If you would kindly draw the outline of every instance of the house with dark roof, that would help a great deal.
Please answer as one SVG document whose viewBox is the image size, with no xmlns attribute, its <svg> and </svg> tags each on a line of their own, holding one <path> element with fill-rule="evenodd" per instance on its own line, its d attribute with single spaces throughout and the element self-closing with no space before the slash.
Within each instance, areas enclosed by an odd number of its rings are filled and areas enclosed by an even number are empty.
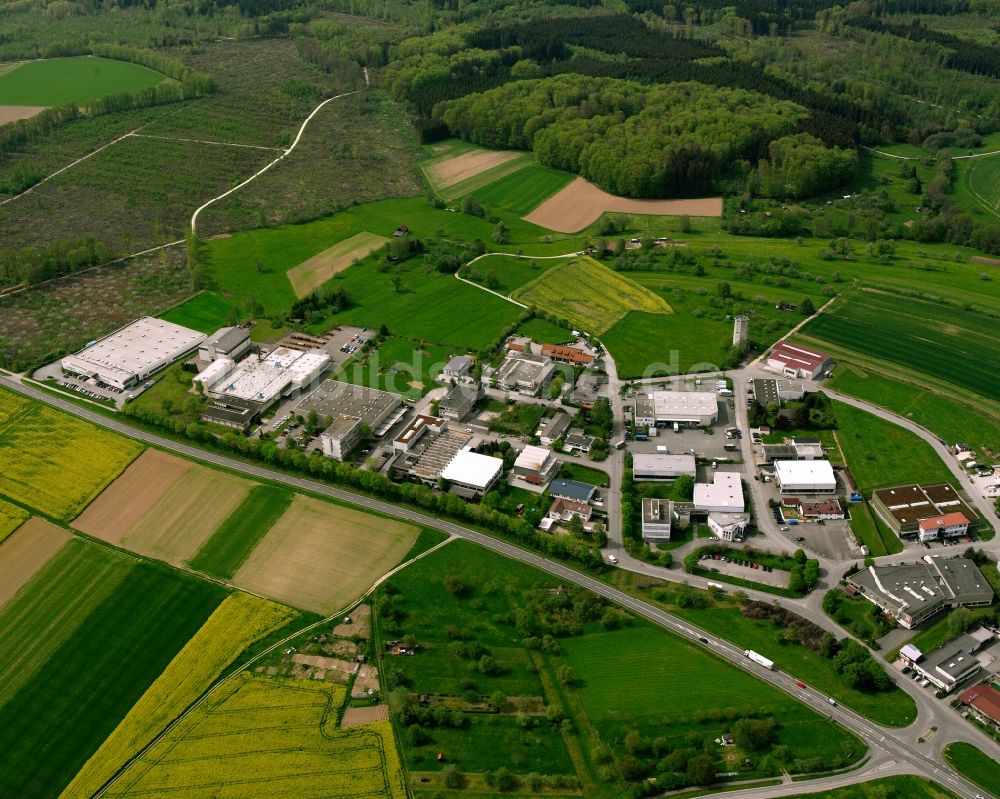
<svg viewBox="0 0 1000 799">
<path fill-rule="evenodd" d="M 562 478 L 557 478 L 552 481 L 549 486 L 549 493 L 554 497 L 580 502 L 587 503 L 591 502 L 597 491 L 597 487 L 593 485 L 574 480 Z"/>
</svg>

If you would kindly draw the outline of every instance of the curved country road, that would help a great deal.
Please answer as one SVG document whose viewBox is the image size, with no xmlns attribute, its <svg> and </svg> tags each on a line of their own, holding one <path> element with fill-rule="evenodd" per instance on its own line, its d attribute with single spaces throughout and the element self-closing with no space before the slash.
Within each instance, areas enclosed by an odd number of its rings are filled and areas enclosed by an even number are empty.
<svg viewBox="0 0 1000 799">
<path fill-rule="evenodd" d="M 499 554 L 532 566 L 591 591 L 680 636 L 702 646 L 717 656 L 767 682 L 853 732 L 870 748 L 870 756 L 861 770 L 850 773 L 846 778 L 853 783 L 885 772 L 918 774 L 942 783 L 964 799 L 973 799 L 982 792 L 972 784 L 956 775 L 935 750 L 927 755 L 893 736 L 894 731 L 877 725 L 839 705 L 831 706 L 820 692 L 797 686 L 793 677 L 782 672 L 767 670 L 745 658 L 741 649 L 666 612 L 583 573 L 530 551 L 453 522 L 308 479 L 296 477 L 183 444 L 136 428 L 24 385 L 15 378 L 0 376 L 0 385 L 97 425 L 166 450 L 247 475 L 312 492 L 435 529 L 475 543 Z M 794 784 L 796 793 L 811 793 L 844 783 L 842 774 Z M 777 788 L 770 788 L 769 796 L 776 795 Z M 730 797 L 735 794 L 727 792 L 718 796 Z"/>
</svg>

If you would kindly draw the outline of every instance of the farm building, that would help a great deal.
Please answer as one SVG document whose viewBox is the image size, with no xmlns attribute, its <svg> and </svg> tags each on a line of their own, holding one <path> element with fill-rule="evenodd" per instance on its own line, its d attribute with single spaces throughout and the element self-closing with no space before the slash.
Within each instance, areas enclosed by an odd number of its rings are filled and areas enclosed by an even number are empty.
<svg viewBox="0 0 1000 799">
<path fill-rule="evenodd" d="M 784 494 L 827 494 L 835 492 L 837 488 L 837 480 L 832 466 L 828 460 L 779 460 L 774 462 L 775 476 L 780 491 Z"/>
<path fill-rule="evenodd" d="M 567 363 L 582 366 L 589 366 L 594 363 L 595 357 L 581 348 L 570 346 L 550 344 L 542 344 L 541 349 L 541 355 L 550 358 L 555 361 Z"/>
<path fill-rule="evenodd" d="M 669 499 L 643 498 L 641 505 L 641 530 L 643 540 L 655 543 L 669 541 L 671 537 L 673 518 L 673 504 Z"/>
<path fill-rule="evenodd" d="M 877 490 L 872 493 L 871 506 L 878 516 L 901 538 L 915 538 L 920 541 L 926 541 L 965 535 L 978 519 L 952 486 L 945 484 L 928 486 L 912 485 Z"/>
<path fill-rule="evenodd" d="M 495 486 L 503 474 L 503 459 L 473 452 L 469 450 L 460 450 L 445 467 L 440 476 L 451 485 L 451 491 L 460 495 L 471 497 L 482 496 Z"/>
<path fill-rule="evenodd" d="M 469 444 L 471 436 L 465 432 L 448 429 L 446 424 L 441 426 L 439 431 L 429 427 L 425 428 L 426 432 L 406 450 L 398 450 L 399 453 L 389 466 L 389 473 L 394 479 L 401 480 L 409 479 L 421 482 L 429 486 L 436 487 L 443 471 L 457 454 Z"/>
<path fill-rule="evenodd" d="M 706 427 L 714 423 L 718 416 L 718 397 L 715 392 L 699 391 L 654 391 L 649 393 L 637 396 L 635 406 L 635 423 L 638 428 L 677 424 L 686 427 Z"/>
<path fill-rule="evenodd" d="M 714 512 L 708 514 L 707 521 L 709 529 L 721 540 L 734 541 L 742 541 L 750 522 L 750 515 L 746 513 L 728 513 Z"/>
<path fill-rule="evenodd" d="M 805 393 L 804 384 L 785 379 L 766 379 L 754 379 L 751 384 L 755 400 L 766 408 L 770 405 L 780 406 L 785 401 L 802 399 Z"/>
<path fill-rule="evenodd" d="M 578 481 L 561 478 L 557 478 L 550 483 L 548 490 L 551 496 L 585 503 L 590 503 L 594 497 L 597 491 L 596 486 Z"/>
<path fill-rule="evenodd" d="M 904 648 L 910 651 L 900 653 L 907 665 L 942 691 L 949 692 L 981 671 L 982 665 L 975 655 L 985 642 L 992 639 L 992 633 L 980 627 L 978 631 L 968 634 L 964 634 L 925 655 L 910 644 Z"/>
<path fill-rule="evenodd" d="M 550 446 L 565 435 L 572 422 L 571 417 L 566 413 L 561 411 L 550 417 L 543 418 L 537 431 L 536 434 L 540 441 L 543 445 Z"/>
<path fill-rule="evenodd" d="M 685 454 L 679 455 L 634 453 L 633 458 L 633 481 L 647 481 L 671 480 L 681 476 L 696 477 L 696 460 L 693 455 Z"/>
<path fill-rule="evenodd" d="M 515 476 L 525 481 L 538 485 L 543 485 L 547 483 L 555 476 L 561 464 L 549 449 L 539 446 L 528 445 L 519 454 L 513 465 L 513 472 Z"/>
<path fill-rule="evenodd" d="M 984 682 L 969 689 L 962 694 L 960 698 L 961 703 L 966 706 L 971 714 L 981 722 L 995 728 L 1000 727 L 1000 692 L 988 682 Z"/>
<path fill-rule="evenodd" d="M 443 398 L 438 403 L 438 413 L 441 417 L 457 421 L 461 421 L 471 412 L 475 405 L 483 395 L 480 386 L 468 386 L 459 384 L 451 387 Z"/>
<path fill-rule="evenodd" d="M 223 327 L 204 340 L 199 346 L 198 355 L 198 360 L 203 363 L 208 363 L 227 358 L 236 361 L 249 352 L 251 345 L 249 330 L 241 327 Z"/>
<path fill-rule="evenodd" d="M 161 369 L 197 348 L 205 338 L 204 334 L 169 322 L 149 317 L 143 317 L 88 345 L 77 353 L 65 357 L 60 361 L 63 373 L 86 377 L 120 390 L 136 386 Z"/>
<path fill-rule="evenodd" d="M 563 446 L 563 451 L 568 452 L 579 452 L 585 454 L 589 453 L 596 439 L 592 436 L 587 435 L 582 428 L 571 428 L 565 438 Z"/>
<path fill-rule="evenodd" d="M 693 504 L 696 511 L 711 513 L 744 513 L 745 507 L 741 478 L 739 472 L 729 472 L 715 471 L 712 483 L 696 483 L 694 487 Z"/>
<path fill-rule="evenodd" d="M 381 438 L 405 413 L 400 395 L 366 387 L 329 379 L 322 383 L 316 390 L 300 401 L 295 412 L 304 416 L 314 410 L 320 418 L 346 416 L 353 417 L 368 428 L 374 438 Z"/>
<path fill-rule="evenodd" d="M 779 373 L 788 378 L 816 379 L 832 367 L 831 356 L 825 353 L 785 341 L 781 341 L 774 345 L 767 357 L 765 365 L 768 369 Z"/>
<path fill-rule="evenodd" d="M 279 399 L 296 396 L 316 385 L 331 363 L 330 355 L 320 350 L 302 351 L 279 347 L 262 357 L 253 354 L 237 364 L 227 357 L 218 360 L 193 378 L 194 383 L 202 383 L 205 395 L 221 406 L 227 406 L 231 399 L 241 403 L 254 403 L 259 406 L 259 412 L 263 413 Z"/>
<path fill-rule="evenodd" d="M 555 367 L 551 359 L 543 356 L 512 350 L 508 350 L 502 363 L 491 376 L 499 388 L 509 391 L 515 391 L 530 395 L 535 395 L 551 380 Z"/>
<path fill-rule="evenodd" d="M 939 558 L 928 556 L 911 564 L 878 566 L 874 565 L 850 575 L 846 580 L 863 596 L 895 617 L 900 625 L 909 629 L 949 608 L 987 606 L 992 602 L 994 593 L 978 566 L 969 558 Z"/>
<path fill-rule="evenodd" d="M 468 378 L 471 374 L 474 363 L 470 356 L 460 355 L 452 358 L 444 367 L 442 376 L 444 380 L 448 381 L 453 380 L 462 380 Z"/>
</svg>

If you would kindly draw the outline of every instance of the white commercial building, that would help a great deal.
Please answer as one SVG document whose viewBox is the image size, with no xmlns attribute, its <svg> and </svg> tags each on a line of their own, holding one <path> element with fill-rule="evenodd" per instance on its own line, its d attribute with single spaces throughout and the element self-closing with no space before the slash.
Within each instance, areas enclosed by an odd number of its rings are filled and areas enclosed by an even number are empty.
<svg viewBox="0 0 1000 799">
<path fill-rule="evenodd" d="M 528 444 L 519 454 L 513 465 L 514 475 L 528 482 L 536 484 L 546 484 L 555 476 L 559 469 L 560 463 L 549 449 Z"/>
<path fill-rule="evenodd" d="M 730 541 L 741 541 L 744 537 L 750 521 L 750 515 L 746 513 L 714 513 L 708 513 L 707 522 L 710 529 L 719 539 Z"/>
<path fill-rule="evenodd" d="M 194 382 L 201 382 L 207 396 L 222 402 L 232 399 L 257 403 L 264 410 L 281 397 L 294 397 L 317 382 L 332 361 L 326 352 L 319 350 L 302 351 L 279 346 L 263 358 L 251 355 L 238 364 L 234 364 L 229 358 L 214 363 L 194 378 Z M 228 368 L 224 369 L 215 365 L 224 361 L 228 362 Z"/>
<path fill-rule="evenodd" d="M 729 472 L 715 471 L 712 483 L 695 483 L 693 499 L 696 510 L 711 513 L 744 513 L 745 507 L 741 478 L 739 472 Z"/>
<path fill-rule="evenodd" d="M 670 500 L 653 498 L 643 498 L 641 503 L 642 521 L 642 537 L 644 541 L 659 542 L 669 541 L 671 537 L 673 518 L 673 504 Z"/>
<path fill-rule="evenodd" d="M 64 373 L 88 377 L 118 389 L 125 389 L 138 384 L 169 364 L 195 349 L 205 338 L 204 334 L 169 322 L 149 317 L 144 317 L 90 344 L 83 349 L 62 359 L 61 366 Z"/>
<path fill-rule="evenodd" d="M 828 460 L 811 460 L 807 461 L 791 460 L 780 460 L 774 462 L 775 474 L 779 489 L 784 494 L 799 494 L 832 493 L 836 491 L 837 483 L 833 468 Z"/>
<path fill-rule="evenodd" d="M 636 452 L 633 456 L 633 481 L 642 481 L 668 480 L 683 476 L 696 477 L 696 458 L 692 455 L 650 454 Z"/>
<path fill-rule="evenodd" d="M 689 427 L 706 427 L 714 423 L 718 416 L 718 395 L 714 391 L 654 391 L 637 397 L 635 407 L 635 423 L 638 428 L 676 424 Z"/>
<path fill-rule="evenodd" d="M 448 482 L 457 493 L 469 496 L 481 496 L 490 491 L 499 480 L 503 472 L 503 459 L 461 449 L 452 459 L 441 473 L 441 478 Z"/>
</svg>

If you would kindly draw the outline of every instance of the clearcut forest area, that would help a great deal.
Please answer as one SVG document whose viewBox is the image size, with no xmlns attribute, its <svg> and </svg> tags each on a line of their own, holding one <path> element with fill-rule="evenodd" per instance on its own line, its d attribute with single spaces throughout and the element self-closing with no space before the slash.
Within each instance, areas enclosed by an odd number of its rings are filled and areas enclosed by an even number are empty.
<svg viewBox="0 0 1000 799">
<path fill-rule="evenodd" d="M 997 598 L 957 596 L 911 632 L 899 627 L 916 603 L 946 602 L 942 582 L 895 585 L 892 568 L 931 573 L 950 557 L 976 590 L 996 589 L 1000 538 L 1000 0 L 690 0 L 411 2 L 407 0 L 0 1 L 0 751 L 0 796 L 30 799 L 180 795 L 445 799 L 611 799 L 774 791 L 840 799 L 967 799 L 997 795 L 1000 725 L 989 699 L 1000 687 Z M 921 670 L 962 632 L 981 636 L 981 669 L 944 688 Z M 914 486 L 961 498 L 973 518 L 959 519 L 948 504 L 882 509 L 876 491 Z M 821 353 L 781 367 L 772 350 L 780 341 Z M 898 659 L 905 641 L 921 645 L 921 659 Z"/>
</svg>

